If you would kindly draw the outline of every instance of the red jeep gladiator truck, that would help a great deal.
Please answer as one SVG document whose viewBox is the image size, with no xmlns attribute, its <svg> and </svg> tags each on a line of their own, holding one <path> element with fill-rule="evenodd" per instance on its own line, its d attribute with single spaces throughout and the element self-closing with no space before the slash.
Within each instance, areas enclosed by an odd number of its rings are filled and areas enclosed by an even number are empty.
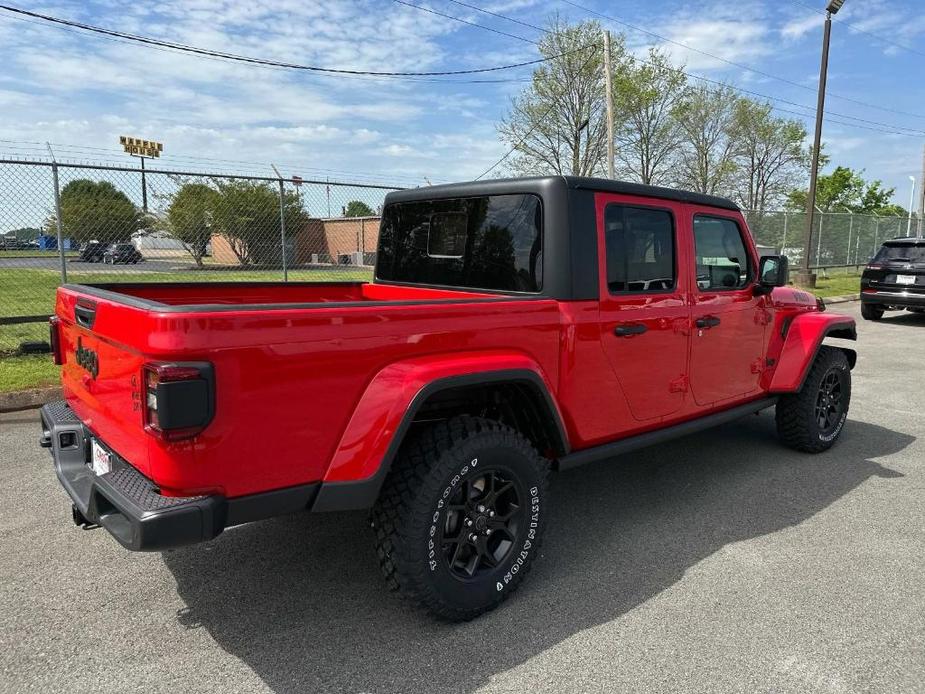
<svg viewBox="0 0 925 694">
<path fill-rule="evenodd" d="M 441 618 L 466 620 L 496 606 L 518 587 L 537 555 L 550 502 L 547 484 L 549 472 L 622 456 L 636 449 L 773 407 L 782 443 L 813 454 L 830 448 L 847 420 L 855 351 L 822 344 L 825 337 L 856 339 L 851 318 L 825 312 L 813 296 L 788 286 L 786 258 L 758 255 L 741 211 L 730 200 L 668 189 L 589 178 L 547 177 L 444 185 L 390 193 L 385 200 L 373 282 L 65 285 L 58 289 L 51 329 L 54 356 L 61 365 L 64 400 L 42 408 L 42 445 L 51 449 L 57 476 L 72 500 L 75 523 L 102 526 L 129 550 L 158 550 L 212 539 L 231 526 L 291 512 L 370 509 L 379 560 L 390 585 Z"/>
</svg>

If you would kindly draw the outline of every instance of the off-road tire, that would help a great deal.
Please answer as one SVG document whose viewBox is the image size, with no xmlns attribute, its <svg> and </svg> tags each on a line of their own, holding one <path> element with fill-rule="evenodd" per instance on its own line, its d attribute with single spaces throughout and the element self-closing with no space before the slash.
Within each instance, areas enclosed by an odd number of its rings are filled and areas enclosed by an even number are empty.
<svg viewBox="0 0 925 694">
<path fill-rule="evenodd" d="M 848 359 L 843 351 L 835 347 L 822 346 L 799 392 L 782 396 L 776 406 L 776 422 L 779 439 L 786 445 L 802 452 L 818 453 L 829 449 L 839 437 L 846 421 L 850 403 L 851 387 L 851 374 Z M 832 423 L 823 427 L 819 421 L 819 409 L 825 401 L 821 393 L 828 379 L 828 383 L 837 382 L 839 397 L 837 412 L 832 412 Z"/>
<path fill-rule="evenodd" d="M 875 304 L 861 303 L 861 312 L 862 316 L 865 320 L 878 321 L 883 317 L 884 309 L 880 306 Z"/>
<path fill-rule="evenodd" d="M 467 621 L 498 606 L 518 588 L 537 556 L 547 516 L 547 487 L 550 465 L 521 433 L 496 421 L 462 415 L 427 427 L 403 444 L 371 514 L 380 566 L 390 587 L 404 599 L 447 621 Z M 460 550 L 467 556 L 478 554 L 475 543 L 455 541 L 444 536 L 472 537 L 462 525 L 476 518 L 472 529 L 494 523 L 495 539 L 482 535 L 477 539 L 495 544 L 498 557 L 475 558 L 476 576 L 460 577 L 466 569 L 456 566 Z M 482 518 L 459 509 L 460 504 L 473 504 L 471 513 L 476 515 L 480 499 L 500 508 L 498 513 L 485 511 Z M 516 528 L 511 532 L 496 527 L 509 514 Z M 490 483 L 495 490 L 510 487 L 493 499 L 486 491 Z M 510 501 L 517 494 L 518 504 Z M 462 533 L 450 530 L 459 527 Z"/>
</svg>

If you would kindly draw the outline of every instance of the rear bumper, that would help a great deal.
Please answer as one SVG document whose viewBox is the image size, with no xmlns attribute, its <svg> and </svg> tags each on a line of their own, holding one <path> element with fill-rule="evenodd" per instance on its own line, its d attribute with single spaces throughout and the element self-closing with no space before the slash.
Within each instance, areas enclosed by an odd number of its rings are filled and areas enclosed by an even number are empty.
<svg viewBox="0 0 925 694">
<path fill-rule="evenodd" d="M 311 484 L 231 499 L 218 495 L 187 497 L 162 496 L 154 483 L 113 452 L 111 472 L 97 476 L 90 467 L 90 432 L 64 401 L 47 404 L 41 408 L 42 433 L 39 443 L 51 451 L 57 477 L 83 518 L 106 529 L 118 542 L 128 549 L 138 551 L 154 551 L 206 541 L 218 536 L 226 527 L 311 508 L 318 490 L 318 484 Z"/>
<path fill-rule="evenodd" d="M 925 294 L 902 291 L 874 290 L 876 291 L 862 291 L 860 295 L 862 303 L 890 306 L 903 307 L 925 307 Z"/>
</svg>

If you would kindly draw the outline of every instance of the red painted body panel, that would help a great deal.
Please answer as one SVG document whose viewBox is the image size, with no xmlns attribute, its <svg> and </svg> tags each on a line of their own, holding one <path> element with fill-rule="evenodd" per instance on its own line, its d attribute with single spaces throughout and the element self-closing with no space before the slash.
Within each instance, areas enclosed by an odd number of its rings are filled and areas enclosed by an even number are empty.
<svg viewBox="0 0 925 694">
<path fill-rule="evenodd" d="M 415 396 L 428 384 L 450 377 L 473 374 L 489 374 L 494 371 L 527 370 L 539 375 L 550 392 L 555 392 L 554 385 L 546 376 L 541 365 L 525 354 L 512 352 L 488 352 L 441 354 L 400 361 L 389 365 L 376 374 L 364 392 L 337 447 L 324 481 L 344 481 L 365 479 L 375 474 L 394 436 Z"/>
<path fill-rule="evenodd" d="M 772 393 L 790 392 L 798 390 L 827 331 L 835 327 L 853 328 L 855 322 L 848 316 L 823 312 L 805 312 L 793 317 L 781 346 L 778 361 L 779 365 L 770 381 L 768 388 Z"/>
<path fill-rule="evenodd" d="M 684 203 L 599 193 L 596 197 L 601 300 L 565 302 L 548 298 L 365 283 L 294 284 L 128 285 L 109 295 L 88 295 L 78 288 L 60 287 L 56 303 L 64 361 L 62 376 L 66 400 L 91 431 L 170 495 L 217 493 L 233 497 L 312 482 L 363 480 L 375 474 L 412 400 L 428 383 L 451 376 L 511 369 L 530 369 L 544 382 L 560 415 L 571 450 L 580 450 L 704 415 L 716 409 L 797 387 L 826 327 L 849 319 L 819 312 L 812 296 L 785 287 L 757 297 L 752 288 L 728 293 L 702 293 L 696 288 L 691 222 L 696 207 Z M 607 201 L 623 201 L 670 209 L 676 219 L 678 285 L 670 293 L 610 295 L 606 283 L 602 214 Z M 170 443 L 143 431 L 141 371 L 148 361 L 208 361 L 214 366 L 216 407 L 213 421 L 194 439 Z M 95 379 L 73 359 L 77 343 L 99 354 L 99 373 Z M 89 330 L 76 324 L 73 310 L 78 299 L 95 304 L 95 321 Z M 698 336 L 693 321 L 705 313 L 722 314 L 722 325 L 708 336 Z M 618 339 L 612 331 L 619 323 L 639 321 L 649 328 L 644 335 Z M 718 211 L 737 220 L 746 229 L 740 214 Z M 793 319 L 784 339 L 782 326 Z"/>
</svg>

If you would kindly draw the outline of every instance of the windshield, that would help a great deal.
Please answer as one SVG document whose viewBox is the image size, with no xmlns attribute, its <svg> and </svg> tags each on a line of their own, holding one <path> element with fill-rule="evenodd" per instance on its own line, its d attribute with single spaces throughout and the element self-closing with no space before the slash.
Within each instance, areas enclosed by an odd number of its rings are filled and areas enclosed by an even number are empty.
<svg viewBox="0 0 925 694">
<path fill-rule="evenodd" d="M 904 244 L 897 244 L 895 245 L 886 245 L 882 246 L 872 262 L 877 263 L 899 262 L 916 263 L 925 263 L 925 244 L 920 245 Z"/>
<path fill-rule="evenodd" d="M 537 292 L 542 288 L 542 228 L 540 199 L 535 195 L 511 194 L 390 204 L 384 211 L 381 226 L 379 252 L 377 262 L 377 278 L 382 280 L 480 289 Z"/>
</svg>

